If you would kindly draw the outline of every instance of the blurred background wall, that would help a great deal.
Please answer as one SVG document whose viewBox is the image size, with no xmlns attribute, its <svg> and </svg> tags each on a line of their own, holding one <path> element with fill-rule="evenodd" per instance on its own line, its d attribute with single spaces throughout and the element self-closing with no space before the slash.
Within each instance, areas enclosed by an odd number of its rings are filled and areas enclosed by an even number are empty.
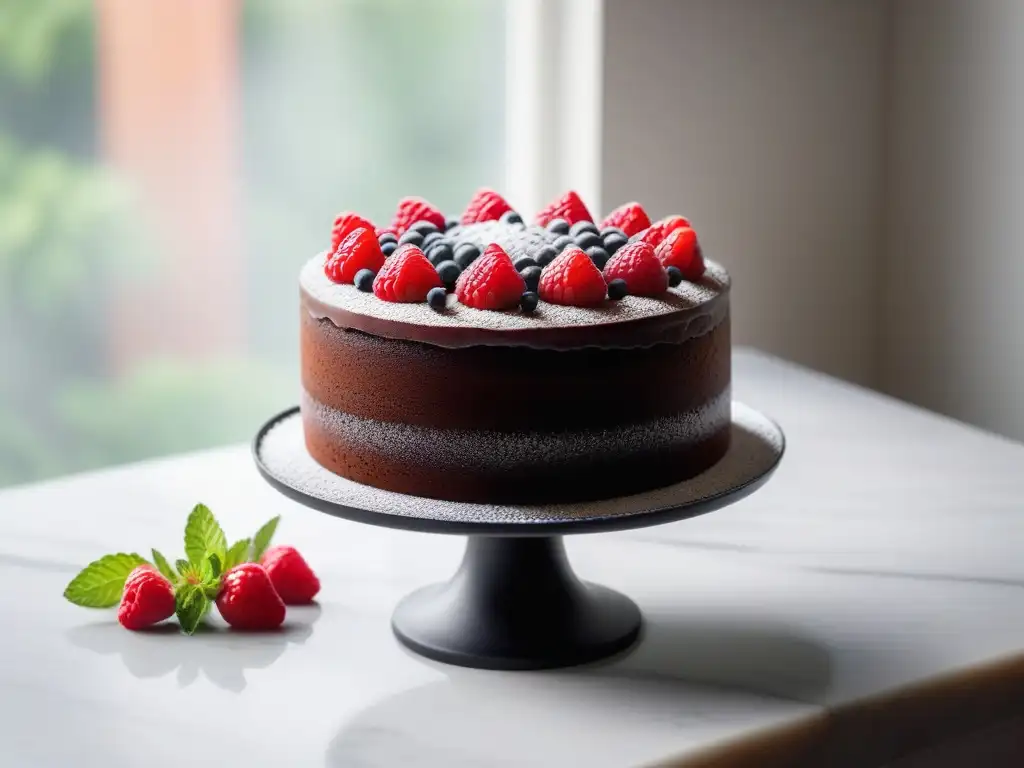
<svg viewBox="0 0 1024 768">
<path fill-rule="evenodd" d="M 1024 3 L 1019 0 L 610 0 L 605 10 L 603 199 L 613 201 L 643 193 L 659 215 L 677 209 L 692 214 L 708 251 L 728 265 L 735 282 L 735 339 L 1018 439 L 1024 439 L 1024 265 L 1019 236 L 1024 204 Z"/>
</svg>

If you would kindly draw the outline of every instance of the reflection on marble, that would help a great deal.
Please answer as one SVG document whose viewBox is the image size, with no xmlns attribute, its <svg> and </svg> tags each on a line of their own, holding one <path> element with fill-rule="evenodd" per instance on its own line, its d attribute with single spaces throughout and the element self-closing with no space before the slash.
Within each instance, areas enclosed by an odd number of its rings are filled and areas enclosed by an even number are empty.
<svg viewBox="0 0 1024 768">
<path fill-rule="evenodd" d="M 646 615 L 646 630 L 635 651 L 605 664 L 547 673 L 495 673 L 444 667 L 404 651 L 391 636 L 388 619 L 397 599 L 423 584 L 448 579 L 461 559 L 463 540 L 356 525 L 291 504 L 260 480 L 245 446 L 213 451 L 0 492 L 0 610 L 7 627 L 0 640 L 0 765 L 121 767 L 183 763 L 179 734 L 210 763 L 281 766 L 630 766 L 862 768 L 902 760 L 891 768 L 928 768 L 936 755 L 987 768 L 1014 765 L 1024 707 L 1024 618 L 1020 588 L 1024 580 L 1024 447 L 766 357 L 741 353 L 736 360 L 736 396 L 782 423 L 788 451 L 775 477 L 755 495 L 714 514 L 652 529 L 567 538 L 568 553 L 577 574 L 632 596 Z M 131 635 L 115 625 L 112 613 L 84 611 L 60 600 L 63 585 L 79 566 L 108 550 L 179 549 L 186 511 L 200 499 L 211 506 L 231 536 L 249 533 L 270 516 L 281 513 L 280 541 L 300 547 L 322 575 L 321 610 L 289 611 L 288 629 L 277 635 L 235 635 L 214 618 L 214 628 L 189 639 L 166 631 Z"/>
<path fill-rule="evenodd" d="M 114 620 L 77 625 L 66 633 L 72 644 L 99 654 L 119 656 L 128 672 L 138 678 L 157 678 L 174 672 L 180 688 L 195 683 L 200 674 L 222 689 L 238 693 L 246 687 L 245 671 L 251 669 L 267 669 L 293 644 L 301 645 L 310 637 L 321 612 L 319 605 L 290 608 L 287 625 L 277 632 L 245 634 L 228 631 L 224 626 L 214 627 L 210 621 L 201 625 L 193 637 L 182 636 L 174 622 L 168 622 L 143 632 L 126 632 Z"/>
</svg>

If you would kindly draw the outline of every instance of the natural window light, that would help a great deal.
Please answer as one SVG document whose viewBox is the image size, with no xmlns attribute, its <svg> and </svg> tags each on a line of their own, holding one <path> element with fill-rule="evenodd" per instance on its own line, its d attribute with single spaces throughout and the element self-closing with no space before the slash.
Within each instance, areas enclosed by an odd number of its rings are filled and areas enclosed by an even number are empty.
<svg viewBox="0 0 1024 768">
<path fill-rule="evenodd" d="M 104 0 L 6 0 L 0 7 L 0 357 L 0 486 L 84 469 L 248 439 L 265 416 L 296 401 L 297 273 L 300 265 L 325 244 L 333 214 L 348 207 L 386 221 L 400 195 L 421 194 L 447 210 L 459 210 L 477 186 L 505 183 L 505 4 L 499 0 L 366 1 L 358 0 L 247 0 L 243 2 Z"/>
</svg>

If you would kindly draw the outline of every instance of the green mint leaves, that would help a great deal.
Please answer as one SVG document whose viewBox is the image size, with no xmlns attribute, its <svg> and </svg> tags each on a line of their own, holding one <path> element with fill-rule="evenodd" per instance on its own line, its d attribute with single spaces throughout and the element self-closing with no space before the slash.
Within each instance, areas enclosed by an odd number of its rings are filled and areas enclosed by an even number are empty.
<svg viewBox="0 0 1024 768">
<path fill-rule="evenodd" d="M 153 561 L 160 573 L 166 578 L 173 583 L 177 581 L 178 577 L 174 570 L 164 556 L 157 549 L 151 549 Z"/>
<path fill-rule="evenodd" d="M 151 549 L 154 566 L 175 588 L 175 613 L 184 633 L 190 635 L 194 633 L 218 596 L 223 574 L 241 563 L 258 561 L 270 545 L 280 518 L 275 517 L 262 526 L 253 537 L 237 540 L 229 549 L 224 532 L 209 508 L 198 503 L 188 516 L 184 534 L 184 543 L 187 559 L 177 559 L 173 565 L 159 550 Z M 103 557 L 89 564 L 65 588 L 64 597 L 75 605 L 93 608 L 109 608 L 119 605 L 128 575 L 138 566 L 150 563 L 138 554 L 117 553 Z"/>
<path fill-rule="evenodd" d="M 178 588 L 175 595 L 175 613 L 183 632 L 188 635 L 192 635 L 198 627 L 210 606 L 210 600 L 201 585 L 185 584 Z"/>
<path fill-rule="evenodd" d="M 63 593 L 65 598 L 74 604 L 85 607 L 102 608 L 112 607 L 118 605 L 128 576 L 134 568 L 148 562 L 138 554 L 117 553 L 105 556 L 89 564 L 70 582 Z"/>
<path fill-rule="evenodd" d="M 250 545 L 251 539 L 245 538 L 234 543 L 227 551 L 223 567 L 226 571 L 242 563 L 247 561 L 250 549 Z"/>
<path fill-rule="evenodd" d="M 252 547 L 252 551 L 249 559 L 253 562 L 258 562 L 261 557 L 269 546 L 275 533 L 280 517 L 276 516 L 259 529 L 253 538 Z"/>
<path fill-rule="evenodd" d="M 197 504 L 189 515 L 186 525 L 184 536 L 185 551 L 189 561 L 194 565 L 200 565 L 212 554 L 216 554 L 222 563 L 225 557 L 227 546 L 226 538 L 223 531 L 208 507 L 202 504 Z"/>
</svg>

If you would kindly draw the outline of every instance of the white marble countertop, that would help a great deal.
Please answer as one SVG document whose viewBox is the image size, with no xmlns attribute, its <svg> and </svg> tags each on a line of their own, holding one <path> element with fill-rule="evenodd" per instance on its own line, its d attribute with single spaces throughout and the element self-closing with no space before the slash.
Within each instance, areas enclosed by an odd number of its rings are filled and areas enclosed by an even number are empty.
<svg viewBox="0 0 1024 768">
<path fill-rule="evenodd" d="M 571 537 L 567 545 L 577 574 L 626 592 L 638 602 L 647 621 L 643 642 L 630 654 L 611 663 L 552 673 L 496 673 L 434 665 L 403 650 L 390 634 L 389 614 L 397 599 L 419 585 L 450 576 L 459 561 L 463 540 L 366 527 L 321 515 L 280 498 L 259 478 L 244 445 L 0 492 L 0 692 L 0 762 L 4 767 L 173 765 L 406 766 L 873 766 L 914 755 L 951 754 L 987 728 L 994 732 L 1024 714 L 1024 447 L 770 358 L 742 352 L 736 358 L 736 397 L 776 418 L 788 434 L 787 456 L 767 487 L 730 508 L 690 521 L 625 533 Z M 120 629 L 112 612 L 90 612 L 65 603 L 60 591 L 78 568 L 108 550 L 178 550 L 186 512 L 200 499 L 211 506 L 231 536 L 282 513 L 278 539 L 301 548 L 323 578 L 320 607 L 290 611 L 287 632 L 251 637 L 218 630 L 188 638 L 172 632 L 135 634 Z"/>
</svg>

